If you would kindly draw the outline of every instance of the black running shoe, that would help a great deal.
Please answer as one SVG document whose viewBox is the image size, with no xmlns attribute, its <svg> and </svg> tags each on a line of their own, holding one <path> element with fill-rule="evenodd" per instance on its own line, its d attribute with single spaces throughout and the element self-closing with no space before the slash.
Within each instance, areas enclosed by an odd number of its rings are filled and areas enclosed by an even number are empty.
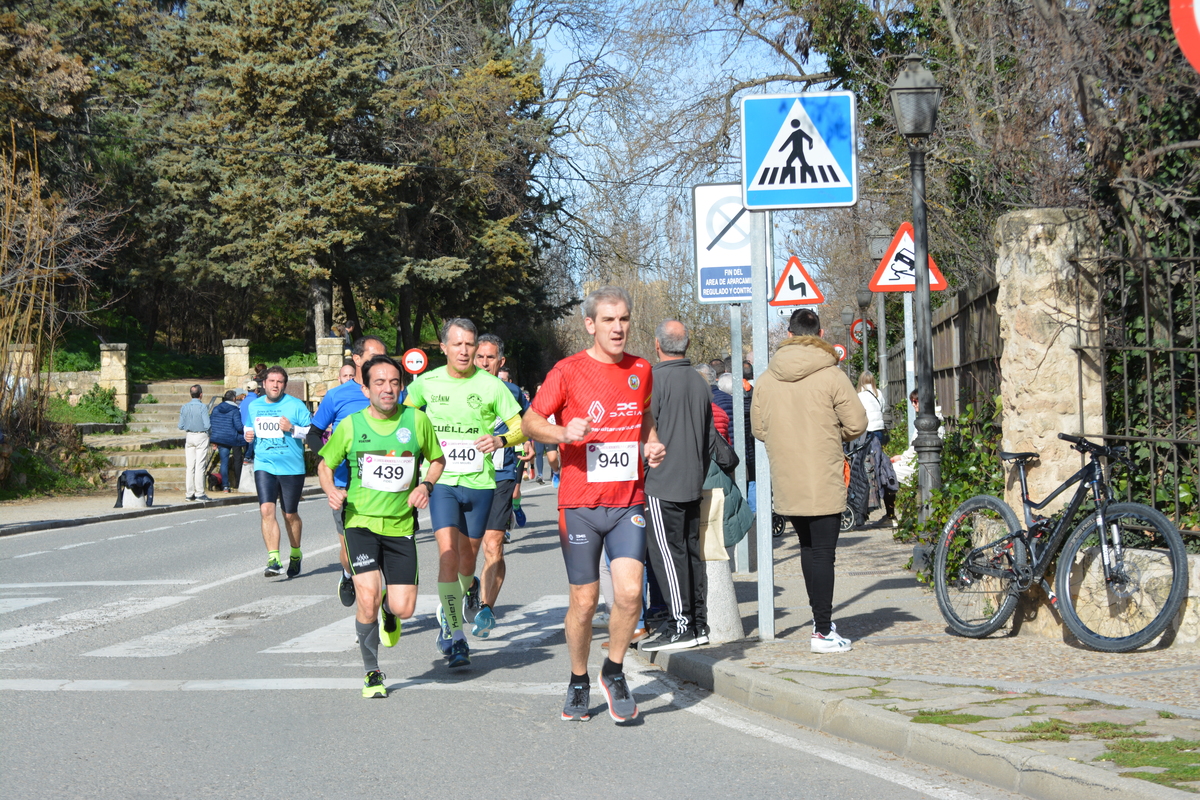
<svg viewBox="0 0 1200 800">
<path fill-rule="evenodd" d="M 264 577 L 272 577 L 277 576 L 283 573 L 283 568 L 280 562 L 277 558 L 269 558 L 268 563 L 264 571 Z"/>
<path fill-rule="evenodd" d="M 638 710 L 623 673 L 607 676 L 601 673 L 600 678 L 601 685 L 608 703 L 610 715 L 614 721 L 622 722 L 637 718 Z"/>
<path fill-rule="evenodd" d="M 338 590 L 339 599 L 343 606 L 348 607 L 354 606 L 356 601 L 356 594 L 354 585 L 352 579 L 343 575 L 339 581 Z"/>
<path fill-rule="evenodd" d="M 480 590 L 480 582 L 478 577 L 473 577 L 471 586 L 465 594 L 463 601 L 463 607 L 464 617 L 469 613 L 473 613 L 478 611 L 481 605 Z M 473 621 L 473 616 L 467 621 Z"/>
<path fill-rule="evenodd" d="M 302 557 L 292 556 L 290 558 L 286 573 L 287 577 L 292 578 L 297 576 L 301 570 Z"/>
<path fill-rule="evenodd" d="M 565 721 L 587 721 L 590 717 L 590 686 L 579 683 L 572 683 L 568 688 L 566 701 L 560 718 Z"/>
<path fill-rule="evenodd" d="M 644 641 L 639 645 L 639 649 L 644 652 L 653 652 L 667 650 L 683 649 L 693 647 L 698 644 L 695 631 L 689 630 L 682 633 L 669 628 L 662 631 L 660 635 L 649 641 Z"/>
<path fill-rule="evenodd" d="M 710 631 L 708 624 L 699 624 L 694 629 L 696 645 L 705 645 L 710 643 L 710 639 L 709 635 Z"/>
</svg>

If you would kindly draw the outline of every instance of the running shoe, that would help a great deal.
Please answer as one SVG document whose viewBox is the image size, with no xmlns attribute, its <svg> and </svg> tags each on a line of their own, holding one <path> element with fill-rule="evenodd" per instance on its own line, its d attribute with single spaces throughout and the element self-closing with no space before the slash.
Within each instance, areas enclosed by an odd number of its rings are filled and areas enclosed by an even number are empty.
<svg viewBox="0 0 1200 800">
<path fill-rule="evenodd" d="M 541 475 L 537 476 L 536 481 L 539 485 L 544 485 L 545 483 L 544 478 Z"/>
<path fill-rule="evenodd" d="M 466 639 L 460 639 L 453 642 L 452 646 L 448 655 L 448 666 L 451 668 L 458 668 L 470 665 L 469 650 Z"/>
<path fill-rule="evenodd" d="M 819 634 L 814 628 L 810 642 L 810 652 L 823 654 L 847 652 L 852 650 L 851 642 L 838 634 L 835 625 L 831 623 L 830 633 L 826 635 Z"/>
<path fill-rule="evenodd" d="M 388 693 L 384 681 L 386 676 L 378 670 L 374 670 L 367 673 L 364 679 L 364 686 L 362 692 L 362 696 L 369 699 L 378 698 L 386 698 Z"/>
<path fill-rule="evenodd" d="M 483 605 L 475 617 L 472 630 L 472 635 L 481 638 L 487 638 L 496 625 L 496 620 L 492 610 L 489 606 Z"/>
<path fill-rule="evenodd" d="M 701 624 L 696 626 L 694 630 L 695 636 L 696 645 L 705 645 L 710 643 L 710 630 L 708 624 Z"/>
<path fill-rule="evenodd" d="M 552 475 L 552 488 L 558 488 L 559 486 L 560 480 L 558 472 Z"/>
<path fill-rule="evenodd" d="M 283 573 L 283 566 L 277 558 L 270 558 L 264 572 L 264 577 L 271 577 L 278 576 Z"/>
<path fill-rule="evenodd" d="M 523 509 L 518 507 L 513 509 L 513 515 L 516 521 L 517 527 L 525 527 L 527 523 L 527 518 Z"/>
<path fill-rule="evenodd" d="M 343 574 L 339 582 L 338 589 L 338 594 L 340 601 L 344 607 L 351 607 L 355 605 L 356 599 L 356 593 L 352 579 Z"/>
<path fill-rule="evenodd" d="M 286 573 L 289 578 L 297 577 L 301 570 L 302 557 L 293 556 L 289 558 L 289 562 Z"/>
<path fill-rule="evenodd" d="M 591 718 L 589 704 L 590 698 L 590 686 L 582 683 L 572 683 L 568 688 L 566 701 L 560 718 L 565 721 L 586 721 Z"/>
<path fill-rule="evenodd" d="M 464 614 L 471 612 L 477 612 L 481 605 L 480 594 L 480 582 L 478 577 L 473 577 L 471 586 L 465 594 L 464 598 L 463 607 Z"/>
<path fill-rule="evenodd" d="M 614 721 L 622 722 L 637 718 L 638 710 L 623 673 L 607 676 L 601 673 L 600 680 L 602 688 L 609 706 L 609 712 Z"/>
<path fill-rule="evenodd" d="M 394 647 L 400 638 L 402 626 L 401 621 L 393 614 L 389 611 L 385 605 L 382 610 L 382 619 L 380 637 L 383 644 L 387 647 Z"/>
<path fill-rule="evenodd" d="M 503 539 L 505 544 L 511 543 L 511 535 L 507 529 L 504 533 Z"/>
<path fill-rule="evenodd" d="M 449 655 L 453 642 L 452 632 L 446 619 L 442 605 L 439 603 L 437 609 L 436 616 L 440 629 L 436 638 L 436 643 L 438 651 L 443 655 Z"/>
<path fill-rule="evenodd" d="M 691 630 L 680 632 L 667 628 L 653 640 L 643 642 L 639 645 L 639 649 L 644 652 L 655 652 L 665 650 L 673 650 L 689 648 L 697 645 L 696 633 Z"/>
</svg>

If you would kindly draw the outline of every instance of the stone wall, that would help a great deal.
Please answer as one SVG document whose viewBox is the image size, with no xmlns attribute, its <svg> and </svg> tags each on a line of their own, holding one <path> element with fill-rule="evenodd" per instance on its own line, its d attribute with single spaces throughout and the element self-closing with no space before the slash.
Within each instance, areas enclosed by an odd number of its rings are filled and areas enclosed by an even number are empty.
<svg viewBox="0 0 1200 800">
<path fill-rule="evenodd" d="M 997 221 L 995 231 L 996 248 L 997 308 L 1004 345 L 1000 361 L 1004 451 L 1037 451 L 1041 459 L 1029 465 L 1028 475 L 1030 496 L 1039 501 L 1081 467 L 1081 457 L 1056 436 L 1061 432 L 1104 431 L 1104 401 L 1100 367 L 1095 361 L 1080 357 L 1073 346 L 1093 346 L 1099 343 L 1100 300 L 1094 273 L 1100 235 L 1098 218 L 1084 212 L 1061 209 L 1039 209 L 1007 213 Z M 1005 498 L 1021 518 L 1020 488 L 1016 470 L 1010 470 Z M 1052 514 L 1068 502 L 1070 491 L 1041 513 Z"/>
<path fill-rule="evenodd" d="M 44 388 L 52 395 L 66 398 L 70 405 L 77 405 L 81 397 L 100 381 L 101 371 L 83 371 L 81 372 L 61 372 L 43 373 L 42 378 Z"/>
<path fill-rule="evenodd" d="M 249 353 L 249 339 L 229 339 L 222 341 L 224 354 L 224 385 L 226 389 L 242 390 L 252 377 Z"/>
</svg>

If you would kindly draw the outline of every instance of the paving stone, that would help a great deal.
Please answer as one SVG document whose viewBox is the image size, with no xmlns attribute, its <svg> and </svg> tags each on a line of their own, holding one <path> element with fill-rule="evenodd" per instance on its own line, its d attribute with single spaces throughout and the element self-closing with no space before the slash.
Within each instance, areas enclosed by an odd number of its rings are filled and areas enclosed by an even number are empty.
<svg viewBox="0 0 1200 800">
<path fill-rule="evenodd" d="M 798 672 L 794 671 L 779 675 L 799 684 L 826 691 L 833 691 L 850 688 L 873 687 L 879 682 L 875 679 L 868 677 L 836 675 L 830 675 L 808 672 Z"/>
<path fill-rule="evenodd" d="M 1117 709 L 1109 709 L 1105 708 L 1080 710 L 1068 710 L 1054 715 L 1067 722 L 1081 723 L 1100 722 L 1108 722 L 1134 725 L 1148 721 L 1152 716 L 1156 716 L 1155 712 L 1139 708 Z M 1047 713 L 1045 709 L 1038 709 L 1040 713 Z"/>
<path fill-rule="evenodd" d="M 903 711 L 908 710 L 915 711 L 924 709 L 937 710 L 944 710 L 964 708 L 974 703 L 991 699 L 993 695 L 982 693 L 964 693 L 939 695 L 931 691 L 927 697 L 912 701 L 897 703 L 897 709 Z"/>
</svg>

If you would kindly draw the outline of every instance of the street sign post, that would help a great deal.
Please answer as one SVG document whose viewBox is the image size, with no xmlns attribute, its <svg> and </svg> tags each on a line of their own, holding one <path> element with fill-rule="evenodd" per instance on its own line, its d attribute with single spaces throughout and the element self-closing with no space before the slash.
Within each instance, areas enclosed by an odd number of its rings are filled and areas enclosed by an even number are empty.
<svg viewBox="0 0 1200 800">
<path fill-rule="evenodd" d="M 777 306 L 817 305 L 824 302 L 824 296 L 797 256 L 791 256 L 788 261 L 774 289 L 768 305 Z"/>
<path fill-rule="evenodd" d="M 413 375 L 421 374 L 428 366 L 428 359 L 424 351 L 417 348 L 412 348 L 404 353 L 402 359 L 402 363 L 404 370 Z"/>
<path fill-rule="evenodd" d="M 864 326 L 869 330 L 873 330 L 875 326 L 871 321 L 860 318 L 854 321 L 851 327 L 851 337 L 855 344 L 863 344 L 863 332 Z"/>
<path fill-rule="evenodd" d="M 869 284 L 871 290 L 877 292 L 912 292 L 916 290 L 915 259 L 915 243 L 913 225 L 909 222 L 903 222 L 897 231 Z M 933 257 L 929 255 L 928 260 L 930 279 L 930 289 L 937 291 L 945 290 L 949 285 L 935 263 Z"/>
<path fill-rule="evenodd" d="M 741 188 L 739 184 L 706 184 L 693 187 L 695 260 L 697 271 L 698 300 L 702 303 L 735 303 L 750 302 L 752 298 L 750 219 L 742 204 Z"/>
<path fill-rule="evenodd" d="M 743 206 L 749 210 L 843 207 L 855 205 L 858 199 L 856 109 L 855 97 L 852 92 L 838 91 L 782 95 L 755 95 L 744 97 L 741 104 L 742 122 Z"/>
</svg>

